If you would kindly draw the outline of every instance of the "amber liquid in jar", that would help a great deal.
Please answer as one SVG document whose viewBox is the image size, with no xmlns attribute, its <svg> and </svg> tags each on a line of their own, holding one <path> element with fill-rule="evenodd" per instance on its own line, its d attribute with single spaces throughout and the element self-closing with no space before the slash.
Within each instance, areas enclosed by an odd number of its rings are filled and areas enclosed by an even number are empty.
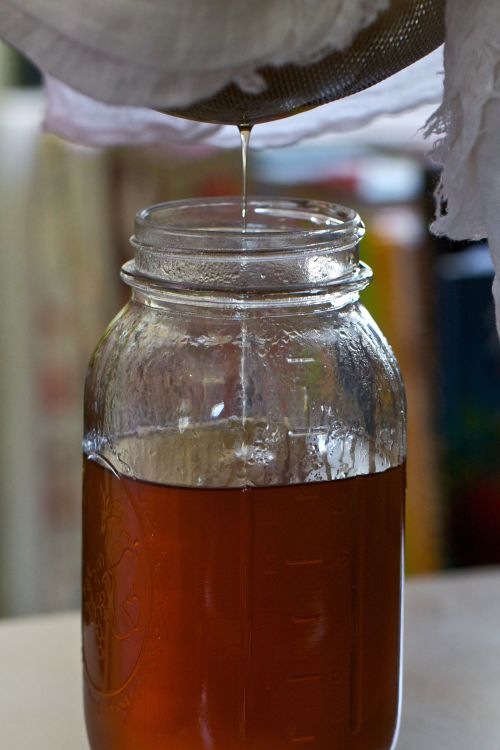
<svg viewBox="0 0 500 750">
<path fill-rule="evenodd" d="M 276 750 L 310 747 L 320 750 L 388 750 L 392 742 L 398 711 L 402 538 L 405 474 L 404 465 L 380 473 L 330 482 L 260 488 L 228 489 L 190 489 L 143 482 L 117 475 L 86 458 L 84 477 L 83 632 L 86 722 L 92 750 L 229 750 L 240 748 Z"/>
</svg>

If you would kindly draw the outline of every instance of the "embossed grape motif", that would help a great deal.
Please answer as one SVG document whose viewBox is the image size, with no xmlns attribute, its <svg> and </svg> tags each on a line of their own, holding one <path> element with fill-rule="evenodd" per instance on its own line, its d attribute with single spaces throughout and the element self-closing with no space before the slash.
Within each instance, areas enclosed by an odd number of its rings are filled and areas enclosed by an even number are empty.
<svg viewBox="0 0 500 750">
<path fill-rule="evenodd" d="M 91 538 L 86 540 L 83 567 L 83 638 L 85 667 L 91 683 L 99 692 L 113 693 L 123 689 L 134 673 L 139 663 L 146 638 L 150 604 L 149 585 L 144 585 L 149 577 L 149 568 L 140 521 L 134 508 L 132 500 L 127 493 L 109 493 L 109 486 L 101 486 L 91 499 L 84 502 L 84 527 Z"/>
</svg>

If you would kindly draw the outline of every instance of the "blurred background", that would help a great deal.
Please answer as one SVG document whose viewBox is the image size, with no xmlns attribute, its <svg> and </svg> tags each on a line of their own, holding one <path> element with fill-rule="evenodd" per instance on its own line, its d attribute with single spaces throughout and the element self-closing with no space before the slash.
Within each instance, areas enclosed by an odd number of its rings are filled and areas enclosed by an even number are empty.
<svg viewBox="0 0 500 750">
<path fill-rule="evenodd" d="M 78 147 L 41 132 L 43 104 L 38 73 L 8 47 L 0 47 L 0 500 L 0 617 L 79 607 L 80 491 L 83 382 L 87 361 L 103 329 L 126 300 L 127 290 L 119 281 L 119 266 L 132 255 L 128 241 L 136 210 L 159 201 L 196 196 L 239 194 L 241 182 L 237 132 L 233 149 L 222 151 L 201 147 L 100 150 Z M 491 288 L 493 269 L 485 243 L 459 244 L 433 238 L 427 228 L 432 215 L 432 189 L 438 176 L 424 155 L 429 147 L 418 132 L 428 114 L 425 109 L 399 118 L 387 118 L 352 134 L 312 140 L 292 148 L 251 153 L 249 192 L 265 195 L 292 195 L 340 202 L 358 209 L 368 226 L 361 257 L 374 268 L 375 278 L 363 300 L 383 329 L 397 354 L 406 384 L 409 406 L 409 441 L 407 531 L 407 573 L 411 575 L 452 567 L 500 564 L 500 346 L 495 328 Z"/>
</svg>

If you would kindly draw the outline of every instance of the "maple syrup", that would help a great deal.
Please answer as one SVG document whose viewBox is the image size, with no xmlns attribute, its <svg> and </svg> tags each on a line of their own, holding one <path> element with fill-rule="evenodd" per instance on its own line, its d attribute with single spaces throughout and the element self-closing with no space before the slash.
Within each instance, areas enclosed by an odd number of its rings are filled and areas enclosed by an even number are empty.
<svg viewBox="0 0 500 750">
<path fill-rule="evenodd" d="M 319 750 L 388 750 L 391 746 L 398 717 L 402 538 L 405 465 L 375 474 L 328 482 L 260 488 L 205 489 L 164 486 L 121 476 L 86 458 L 84 471 L 83 638 L 86 719 L 91 750 L 232 750 L 248 748 L 263 750 L 309 747 Z"/>
<path fill-rule="evenodd" d="M 247 206 L 248 166 L 248 156 L 250 139 L 252 128 L 251 126 L 241 124 L 238 128 L 240 135 L 242 174 L 242 232 L 245 233 L 247 229 Z"/>
</svg>

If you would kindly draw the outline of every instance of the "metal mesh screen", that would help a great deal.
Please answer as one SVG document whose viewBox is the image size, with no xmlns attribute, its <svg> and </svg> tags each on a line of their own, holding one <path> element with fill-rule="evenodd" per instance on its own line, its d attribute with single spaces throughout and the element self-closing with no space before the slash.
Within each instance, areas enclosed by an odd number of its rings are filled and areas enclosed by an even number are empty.
<svg viewBox="0 0 500 750">
<path fill-rule="evenodd" d="M 266 90 L 258 94 L 246 94 L 235 85 L 228 86 L 219 93 L 184 110 L 176 110 L 173 114 L 201 121 L 232 124 L 251 124 L 282 117 L 353 94 L 377 83 L 409 65 L 432 51 L 444 41 L 444 12 L 445 0 L 392 0 L 390 8 L 380 16 L 375 23 L 361 32 L 348 50 L 328 55 L 318 62 L 307 66 L 289 65 L 278 68 L 265 68 L 260 71 L 267 82 Z"/>
</svg>

